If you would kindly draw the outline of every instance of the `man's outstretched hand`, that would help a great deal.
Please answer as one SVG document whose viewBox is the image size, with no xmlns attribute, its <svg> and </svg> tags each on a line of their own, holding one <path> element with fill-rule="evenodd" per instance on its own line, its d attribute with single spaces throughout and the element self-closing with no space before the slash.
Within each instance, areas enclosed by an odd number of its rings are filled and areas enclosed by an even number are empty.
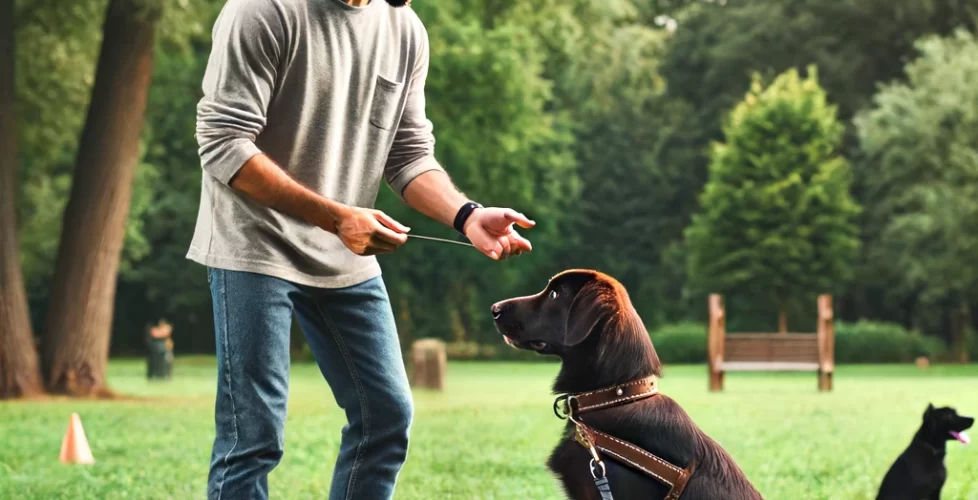
<svg viewBox="0 0 978 500">
<path fill-rule="evenodd" d="M 466 221 L 463 229 L 466 236 L 477 249 L 494 260 L 502 260 L 514 255 L 519 255 L 523 252 L 532 250 L 531 243 L 516 232 L 513 226 L 515 224 L 527 229 L 535 226 L 535 222 L 530 220 L 522 214 L 508 208 L 487 207 L 475 209 Z"/>
</svg>

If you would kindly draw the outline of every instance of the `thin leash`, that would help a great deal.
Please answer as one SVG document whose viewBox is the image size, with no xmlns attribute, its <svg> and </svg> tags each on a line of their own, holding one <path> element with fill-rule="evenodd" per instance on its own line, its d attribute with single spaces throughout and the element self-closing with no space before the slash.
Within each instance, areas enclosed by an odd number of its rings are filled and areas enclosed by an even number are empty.
<svg viewBox="0 0 978 500">
<path fill-rule="evenodd" d="M 464 246 L 475 247 L 470 243 L 464 242 L 434 237 L 417 235 L 415 234 L 407 234 L 408 237 L 446 243 L 450 243 Z"/>
</svg>

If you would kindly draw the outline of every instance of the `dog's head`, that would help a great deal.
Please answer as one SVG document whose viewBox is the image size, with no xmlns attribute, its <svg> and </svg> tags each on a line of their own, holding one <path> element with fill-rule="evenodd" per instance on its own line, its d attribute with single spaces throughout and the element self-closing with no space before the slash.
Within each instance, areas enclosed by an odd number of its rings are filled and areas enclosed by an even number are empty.
<svg viewBox="0 0 978 500">
<path fill-rule="evenodd" d="M 960 415 L 954 408 L 948 407 L 936 408 L 930 403 L 923 414 L 923 427 L 929 435 L 937 439 L 946 440 L 957 440 L 964 444 L 968 444 L 970 439 L 965 431 L 974 425 L 974 418 Z"/>
<path fill-rule="evenodd" d="M 554 276 L 543 290 L 534 295 L 508 299 L 492 305 L 491 310 L 497 329 L 507 343 L 514 347 L 559 356 L 563 361 L 562 376 L 558 376 L 558 386 L 561 378 L 591 376 L 595 383 L 621 383 L 629 380 L 605 380 L 612 378 L 631 378 L 660 374 L 660 363 L 644 326 L 634 308 L 624 287 L 611 276 L 592 270 L 569 270 Z"/>
</svg>

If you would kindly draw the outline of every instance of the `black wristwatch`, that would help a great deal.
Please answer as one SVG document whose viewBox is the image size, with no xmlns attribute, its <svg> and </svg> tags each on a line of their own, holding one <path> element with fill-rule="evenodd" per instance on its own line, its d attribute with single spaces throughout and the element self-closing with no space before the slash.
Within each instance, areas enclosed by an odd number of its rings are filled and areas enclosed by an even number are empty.
<svg viewBox="0 0 978 500">
<path fill-rule="evenodd" d="M 453 226 L 455 230 L 463 236 L 465 236 L 464 227 L 467 220 L 475 209 L 482 208 L 484 207 L 480 204 L 469 201 L 462 206 L 458 211 L 454 219 Z"/>
</svg>

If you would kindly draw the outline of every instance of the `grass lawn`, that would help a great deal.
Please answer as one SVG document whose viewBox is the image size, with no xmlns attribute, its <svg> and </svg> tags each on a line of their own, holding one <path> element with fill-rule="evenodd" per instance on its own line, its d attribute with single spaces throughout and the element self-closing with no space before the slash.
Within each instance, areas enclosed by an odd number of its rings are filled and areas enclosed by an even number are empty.
<svg viewBox="0 0 978 500">
<path fill-rule="evenodd" d="M 871 499 L 887 467 L 909 441 L 928 402 L 957 406 L 962 413 L 978 414 L 978 365 L 955 367 L 938 366 L 922 372 L 911 366 L 840 367 L 832 394 L 817 393 L 815 374 L 729 374 L 723 394 L 708 394 L 705 367 L 668 366 L 661 389 L 681 403 L 702 428 L 726 447 L 767 499 Z M 178 358 L 173 382 L 147 383 L 142 361 L 113 361 L 109 380 L 116 391 L 149 398 L 141 401 L 105 402 L 53 401 L 0 403 L 0 499 L 118 499 L 203 498 L 212 433 L 214 370 L 211 358 Z M 411 451 L 397 490 L 398 499 L 562 499 L 558 486 L 542 465 L 563 425 L 553 416 L 548 389 L 556 364 L 452 363 L 445 393 L 415 392 L 417 411 Z M 344 420 L 314 365 L 294 365 L 284 460 L 269 478 L 273 498 L 325 498 Z M 978 500 L 978 449 L 951 442 L 948 447 L 949 479 L 942 498 Z M 80 414 L 97 462 L 92 466 L 67 466 L 57 461 L 61 440 L 72 410 Z"/>
</svg>

